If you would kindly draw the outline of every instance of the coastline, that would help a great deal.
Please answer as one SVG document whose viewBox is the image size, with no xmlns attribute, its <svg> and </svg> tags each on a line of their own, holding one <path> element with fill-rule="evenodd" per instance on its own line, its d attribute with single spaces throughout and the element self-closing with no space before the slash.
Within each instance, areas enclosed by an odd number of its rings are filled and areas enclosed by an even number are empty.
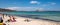
<svg viewBox="0 0 60 25">
<path fill-rule="evenodd" d="M 13 16 L 16 18 L 16 22 L 9 22 L 9 25 L 60 25 L 60 22 L 56 22 L 44 20 L 38 19 L 26 18 L 25 17 Z M 8 18 L 9 15 L 5 16 L 7 15 L 4 15 L 5 19 L 9 19 L 9 16 Z M 26 19 L 30 20 L 28 21 L 30 22 L 23 21 Z M 7 22 L 6 24 L 8 24 Z"/>
</svg>

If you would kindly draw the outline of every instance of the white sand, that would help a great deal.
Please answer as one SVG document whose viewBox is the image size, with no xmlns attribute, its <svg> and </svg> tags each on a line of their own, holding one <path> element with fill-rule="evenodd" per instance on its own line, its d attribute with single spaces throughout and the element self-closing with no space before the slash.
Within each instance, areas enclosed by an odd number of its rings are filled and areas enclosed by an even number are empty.
<svg viewBox="0 0 60 25">
<path fill-rule="evenodd" d="M 21 17 L 15 16 L 14 17 L 16 18 L 16 22 L 10 22 L 5 24 L 9 25 L 7 24 L 12 25 L 60 25 L 60 22 L 56 22 L 43 20 L 34 19 Z M 31 21 L 28 22 L 24 21 L 25 19 L 29 19 Z M 6 17 L 5 15 L 7 21 L 8 18 L 7 15 Z"/>
</svg>

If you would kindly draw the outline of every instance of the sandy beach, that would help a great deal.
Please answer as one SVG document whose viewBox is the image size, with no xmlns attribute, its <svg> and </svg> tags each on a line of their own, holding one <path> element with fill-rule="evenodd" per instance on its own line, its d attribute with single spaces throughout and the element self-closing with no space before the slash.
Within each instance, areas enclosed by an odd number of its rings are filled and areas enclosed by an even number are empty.
<svg viewBox="0 0 60 25">
<path fill-rule="evenodd" d="M 60 25 L 60 0 L 0 0 L 0 25 Z"/>
<path fill-rule="evenodd" d="M 14 16 L 16 18 L 16 22 L 5 22 L 5 21 L 9 19 L 9 17 L 5 15 L 4 14 L 4 23 L 7 25 L 60 25 L 60 22 L 56 22 L 44 20 L 35 19 L 27 18 L 22 17 Z M 23 21 L 26 19 L 30 20 L 28 21 L 30 22 Z"/>
</svg>

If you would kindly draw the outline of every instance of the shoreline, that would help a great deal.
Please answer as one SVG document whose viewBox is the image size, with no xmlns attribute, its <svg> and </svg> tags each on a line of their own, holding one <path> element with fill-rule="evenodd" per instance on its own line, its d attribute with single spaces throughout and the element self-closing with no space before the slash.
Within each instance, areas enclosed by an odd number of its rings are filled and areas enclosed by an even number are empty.
<svg viewBox="0 0 60 25">
<path fill-rule="evenodd" d="M 27 19 L 32 21 L 29 22 L 31 22 L 34 24 L 36 23 L 33 23 L 35 21 L 37 23 L 42 23 L 44 25 L 46 23 L 48 25 L 60 25 L 60 22 L 56 22 L 44 20 L 38 19 L 27 18 L 23 17 L 13 16 L 19 19 L 23 20 Z M 40 24 L 36 24 L 38 25 Z M 27 21 L 27 23 L 28 23 L 28 22 Z"/>
<path fill-rule="evenodd" d="M 14 16 L 16 18 L 16 22 L 9 22 L 10 25 L 60 25 L 60 22 L 56 22 L 44 20 L 38 19 L 26 18 L 26 17 Z M 9 19 L 8 16 L 12 16 L 11 15 L 7 15 L 7 16 L 4 14 L 4 17 L 7 17 L 5 19 Z M 23 21 L 26 19 L 31 20 L 29 22 Z M 6 24 L 8 24 L 7 22 Z"/>
<path fill-rule="evenodd" d="M 7 14 L 5 14 L 3 15 L 14 16 L 26 18 L 35 19 L 39 20 L 43 20 L 55 22 L 60 22 L 60 21 L 53 20 L 49 19 L 39 18 L 38 17 L 34 18 L 23 16 L 25 17 L 21 16 L 13 15 Z M 0 14 L 2 14 L 1 12 Z"/>
</svg>

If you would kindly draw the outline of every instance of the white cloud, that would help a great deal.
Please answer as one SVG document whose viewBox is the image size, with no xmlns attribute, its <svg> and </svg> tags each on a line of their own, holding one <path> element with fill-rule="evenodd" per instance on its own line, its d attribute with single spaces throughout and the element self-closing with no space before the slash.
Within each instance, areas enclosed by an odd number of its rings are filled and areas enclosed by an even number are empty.
<svg viewBox="0 0 60 25">
<path fill-rule="evenodd" d="M 39 7 L 9 7 L 4 9 L 8 9 L 12 10 L 23 11 L 37 11 L 35 10 L 39 9 L 39 11 L 44 11 L 44 9 Z"/>
<path fill-rule="evenodd" d="M 31 4 L 40 4 L 40 2 L 36 1 L 30 1 Z"/>
<path fill-rule="evenodd" d="M 13 10 L 22 11 L 33 11 L 35 7 L 7 7 L 9 8 L 4 8 L 7 9 Z"/>
<path fill-rule="evenodd" d="M 41 6 L 48 6 L 48 4 L 44 4 Z"/>
<path fill-rule="evenodd" d="M 57 4 L 53 2 L 49 2 L 46 4 L 41 5 L 44 6 L 52 6 Z"/>
<path fill-rule="evenodd" d="M 52 5 L 56 5 L 56 3 L 52 2 L 48 2 L 48 4 Z"/>
<path fill-rule="evenodd" d="M 44 11 L 44 8 L 39 8 L 39 11 Z"/>
<path fill-rule="evenodd" d="M 20 7 L 7 7 L 9 8 L 5 8 L 7 9 L 14 10 L 18 10 L 16 9 Z"/>
<path fill-rule="evenodd" d="M 51 5 L 55 5 L 57 3 L 51 3 Z"/>
</svg>

